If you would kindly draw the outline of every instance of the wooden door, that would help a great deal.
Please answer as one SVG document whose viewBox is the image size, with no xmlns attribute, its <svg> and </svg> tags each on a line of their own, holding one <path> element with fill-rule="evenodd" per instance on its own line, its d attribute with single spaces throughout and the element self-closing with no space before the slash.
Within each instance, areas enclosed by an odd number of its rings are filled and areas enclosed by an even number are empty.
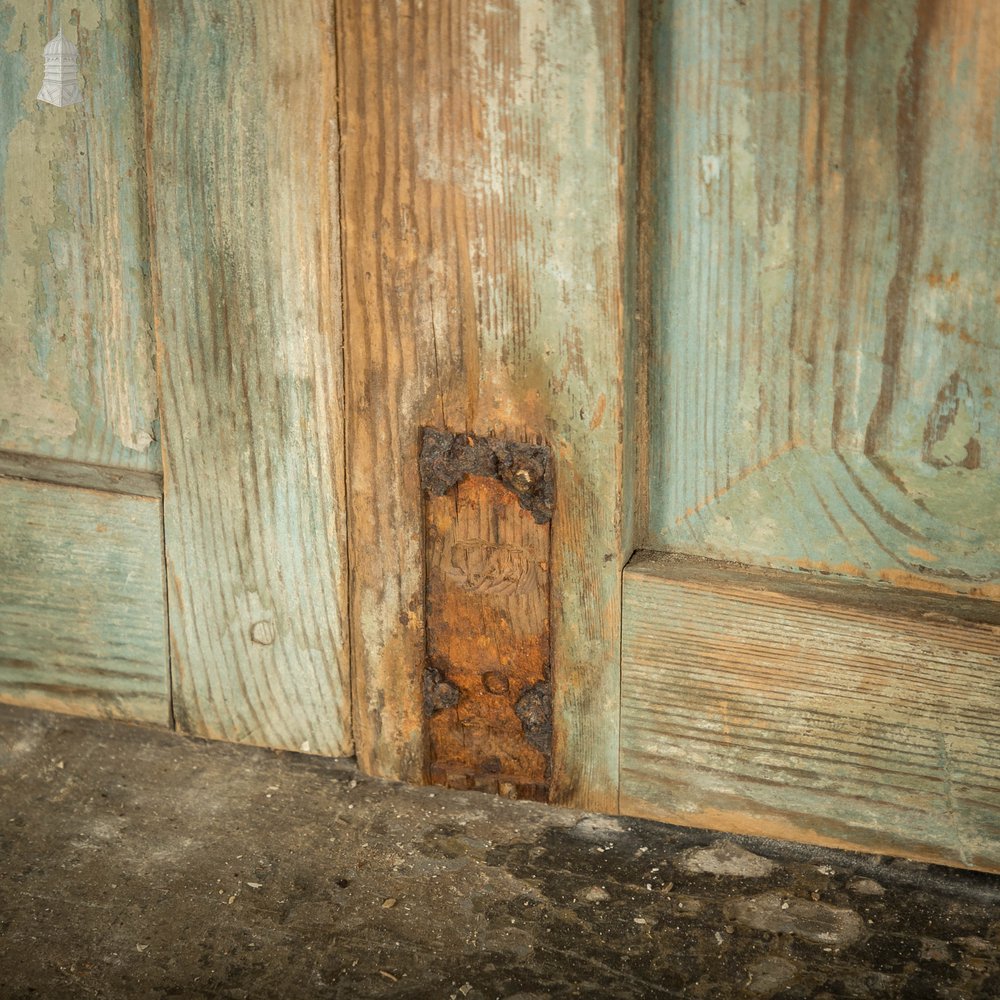
<svg viewBox="0 0 1000 1000">
<path fill-rule="evenodd" d="M 648 546 L 673 557 L 643 556 L 626 572 L 622 739 L 622 808 L 688 822 L 996 867 L 1000 860 L 1000 425 L 996 395 L 1000 370 L 1000 213 L 1000 7 L 975 3 L 829 4 L 783 0 L 746 4 L 663 0 L 651 11 L 649 180 L 654 205 L 649 232 L 652 313 Z"/>
<path fill-rule="evenodd" d="M 380 775 L 992 868 L 1000 867 L 998 534 L 997 13 L 988 3 L 687 0 L 440 0 L 183 0 L 81 0 L 72 16 L 89 101 L 78 114 L 34 107 L 30 65 L 50 27 L 27 0 L 14 0 L 0 66 L 23 99 L 0 108 L 0 286 L 4 294 L 0 412 L 0 699 L 163 722 L 197 735 L 326 754 L 356 753 L 362 769 Z"/>
</svg>

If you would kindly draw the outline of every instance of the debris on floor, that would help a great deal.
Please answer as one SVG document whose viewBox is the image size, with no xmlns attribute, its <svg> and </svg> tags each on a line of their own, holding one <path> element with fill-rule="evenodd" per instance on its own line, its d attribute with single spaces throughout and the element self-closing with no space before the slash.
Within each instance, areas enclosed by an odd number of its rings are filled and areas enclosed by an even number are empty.
<svg viewBox="0 0 1000 1000">
<path fill-rule="evenodd" d="M 1000 878 L 915 863 L 574 812 L 478 794 L 415 788 L 364 778 L 347 762 L 197 741 L 156 730 L 49 715 L 0 706 L 0 998 L 227 998 L 433 998 L 441 1000 L 541 1000 L 545 998 L 735 998 L 971 1000 L 1000 997 Z"/>
</svg>

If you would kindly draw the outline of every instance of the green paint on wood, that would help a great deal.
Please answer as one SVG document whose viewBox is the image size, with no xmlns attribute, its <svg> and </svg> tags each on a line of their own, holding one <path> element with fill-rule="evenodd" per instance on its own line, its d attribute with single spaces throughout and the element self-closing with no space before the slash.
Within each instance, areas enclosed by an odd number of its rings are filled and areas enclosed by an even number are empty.
<svg viewBox="0 0 1000 1000">
<path fill-rule="evenodd" d="M 0 205 L 0 354 L 0 449 L 146 471 L 159 471 L 156 389 L 148 303 L 144 165 L 137 12 L 128 0 L 81 0 L 63 12 L 63 29 L 80 49 L 84 104 L 64 109 L 35 103 L 43 72 L 42 51 L 49 34 L 44 5 L 33 0 L 0 0 Z"/>
<path fill-rule="evenodd" d="M 0 701 L 67 712 L 168 725 L 170 716 L 160 504 L 157 500 L 0 478 Z"/>
<path fill-rule="evenodd" d="M 904 592 L 891 587 L 714 564 L 688 557 L 639 555 L 624 573 L 622 704 L 622 811 L 679 823 L 908 856 L 1000 871 L 1000 686 L 997 679 L 1000 609 L 994 602 Z"/>
<path fill-rule="evenodd" d="M 998 408 L 1000 253 L 997 195 L 1000 178 L 1000 5 L 979 3 L 927 4 L 903 0 L 873 6 L 770 0 L 746 4 L 674 0 L 658 4 L 654 44 L 656 217 L 651 267 L 655 331 L 651 404 L 651 545 L 752 563 L 820 570 L 995 597 L 1000 593 L 1000 415 Z"/>
<path fill-rule="evenodd" d="M 165 475 L 164 499 L 175 714 L 179 728 L 197 735 L 332 755 L 352 752 L 346 614 L 342 364 L 334 43 L 328 3 L 197 0 L 181 5 L 147 1 L 141 7 L 151 178 L 156 326 L 162 369 Z"/>
</svg>

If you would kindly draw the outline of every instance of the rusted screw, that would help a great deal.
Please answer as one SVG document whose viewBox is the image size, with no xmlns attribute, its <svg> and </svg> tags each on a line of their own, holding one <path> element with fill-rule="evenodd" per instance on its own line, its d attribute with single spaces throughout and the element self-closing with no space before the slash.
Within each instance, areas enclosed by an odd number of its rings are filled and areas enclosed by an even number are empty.
<svg viewBox="0 0 1000 1000">
<path fill-rule="evenodd" d="M 487 671 L 482 676 L 482 682 L 485 690 L 491 694 L 500 695 L 507 694 L 509 690 L 509 680 L 504 674 L 494 671 Z"/>
</svg>

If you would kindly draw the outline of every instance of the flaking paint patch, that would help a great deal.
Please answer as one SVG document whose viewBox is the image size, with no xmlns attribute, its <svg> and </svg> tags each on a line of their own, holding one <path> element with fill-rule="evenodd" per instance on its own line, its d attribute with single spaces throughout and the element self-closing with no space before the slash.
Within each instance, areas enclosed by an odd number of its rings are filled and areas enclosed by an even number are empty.
<svg viewBox="0 0 1000 1000">
<path fill-rule="evenodd" d="M 984 568 L 988 571 L 1000 561 L 1000 507 L 995 500 L 1000 494 L 1000 472 L 982 468 L 971 470 L 955 465 L 938 468 L 922 463 L 914 463 L 908 454 L 902 456 L 890 456 L 892 473 L 900 479 L 907 494 L 920 504 L 924 511 L 942 525 L 953 523 L 961 525 L 956 534 L 964 544 L 964 564 L 969 575 L 981 574 Z M 995 568 L 991 575 L 996 577 Z"/>
<path fill-rule="evenodd" d="M 792 212 L 782 211 L 774 222 L 766 224 L 762 235 L 763 254 L 759 282 L 762 320 L 765 330 L 782 326 L 783 314 L 790 308 L 795 269 L 795 256 Z"/>
<path fill-rule="evenodd" d="M 730 165 L 734 220 L 743 228 L 745 237 L 756 238 L 758 219 L 757 215 L 758 207 L 756 155 L 751 118 L 750 98 L 742 91 L 733 96 L 732 131 L 730 139 Z"/>
<path fill-rule="evenodd" d="M 954 417 L 943 436 L 932 444 L 929 450 L 935 464 L 952 466 L 961 465 L 967 461 L 970 443 L 974 440 L 979 431 L 979 423 L 976 419 L 970 401 L 963 397 L 956 401 Z"/>
</svg>

